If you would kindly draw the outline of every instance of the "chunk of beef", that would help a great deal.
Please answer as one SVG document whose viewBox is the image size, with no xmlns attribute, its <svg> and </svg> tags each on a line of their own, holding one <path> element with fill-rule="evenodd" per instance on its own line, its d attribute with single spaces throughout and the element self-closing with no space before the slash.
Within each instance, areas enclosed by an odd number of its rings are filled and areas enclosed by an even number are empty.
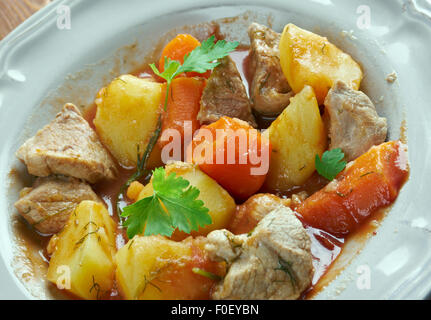
<svg viewBox="0 0 431 320">
<path fill-rule="evenodd" d="M 233 60 L 228 56 L 220 60 L 221 63 L 215 68 L 207 82 L 206 86 L 202 94 L 200 110 L 197 117 L 201 124 L 209 124 L 216 121 L 224 116 L 241 119 L 247 122 L 255 128 L 257 125 L 251 109 L 251 105 L 239 72 Z"/>
<path fill-rule="evenodd" d="M 210 233 L 207 238 L 209 242 L 204 246 L 212 259 L 218 261 L 226 261 L 229 268 L 225 278 L 216 285 L 212 294 L 212 299 L 297 299 L 306 288 L 310 285 L 314 271 L 312 263 L 311 246 L 311 241 L 301 223 L 290 209 L 286 207 L 280 207 L 267 214 L 249 236 L 244 234 L 236 236 L 226 230 L 217 230 Z"/>
<path fill-rule="evenodd" d="M 100 201 L 98 197 L 87 183 L 75 178 L 60 176 L 49 176 L 51 177 L 37 178 L 32 188 L 26 188 L 21 191 L 20 199 L 14 204 L 18 211 L 35 229 L 44 234 L 53 234 L 61 231 L 70 215 L 81 201 L 86 200 Z"/>
<path fill-rule="evenodd" d="M 387 133 L 387 123 L 385 118 L 379 117 L 373 104 L 366 94 L 360 91 L 353 90 L 341 81 L 337 81 L 330 90 L 324 102 L 325 108 L 325 112 L 328 124 L 330 142 L 329 149 L 340 148 L 344 151 L 346 161 L 351 161 L 367 151 L 371 147 L 382 143 L 385 141 Z"/>
<path fill-rule="evenodd" d="M 280 34 L 265 26 L 253 22 L 249 27 L 248 31 L 251 43 L 250 70 L 253 74 L 250 91 L 250 94 L 254 110 L 263 115 L 276 115 L 282 112 L 289 104 L 293 93 L 281 69 L 279 54 L 279 48 Z"/>
<path fill-rule="evenodd" d="M 29 139 L 21 146 L 17 152 L 17 157 L 24 162 L 27 166 L 29 173 L 36 176 L 44 177 L 53 174 L 62 174 L 86 180 L 93 183 L 104 178 L 109 179 L 115 178 L 116 172 L 116 167 L 111 157 L 99 140 L 97 135 L 82 116 L 79 110 L 73 104 L 66 104 L 53 121 L 37 132 L 35 136 Z"/>
</svg>

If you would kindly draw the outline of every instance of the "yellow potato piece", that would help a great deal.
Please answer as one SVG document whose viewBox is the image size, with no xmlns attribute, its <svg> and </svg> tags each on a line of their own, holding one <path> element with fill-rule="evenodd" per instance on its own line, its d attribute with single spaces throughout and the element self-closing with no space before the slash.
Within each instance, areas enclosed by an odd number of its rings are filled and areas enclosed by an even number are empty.
<svg viewBox="0 0 431 320">
<path fill-rule="evenodd" d="M 318 105 L 313 90 L 310 86 L 305 86 L 302 91 L 290 99 L 290 104 L 277 118 L 271 125 L 265 133 L 269 138 L 272 145 L 272 150 L 269 171 L 264 185 L 269 189 L 275 191 L 286 191 L 294 186 L 302 185 L 313 173 L 315 169 L 315 157 L 317 153 L 320 157 L 326 148 L 327 141 L 327 137 L 323 122 L 321 118 Z"/>
<path fill-rule="evenodd" d="M 163 296 L 163 292 L 159 290 L 160 284 L 155 281 L 163 270 L 170 264 L 182 265 L 190 258 L 192 251 L 189 242 L 177 242 L 158 236 L 136 236 L 119 250 L 116 256 L 116 263 L 117 267 L 116 274 L 116 281 L 124 298 L 132 300 L 139 299 L 159 299 L 168 298 Z"/>
<path fill-rule="evenodd" d="M 194 239 L 190 237 L 180 242 L 173 241 L 160 236 L 136 236 L 117 252 L 116 259 L 116 280 L 117 286 L 123 298 L 133 300 L 165 300 L 169 299 L 194 300 L 209 299 L 211 289 L 218 279 L 213 279 L 197 274 L 192 270 L 196 267 L 221 277 L 226 273 L 226 267 L 224 262 L 215 262 L 210 259 L 204 248 L 206 241 L 202 237 Z"/>
<path fill-rule="evenodd" d="M 101 89 L 95 101 L 97 106 L 97 110 L 95 118 L 93 122 L 97 132 L 102 142 L 110 151 L 120 164 L 127 167 L 136 166 L 137 160 L 137 147 L 139 146 L 140 153 L 143 154 L 152 135 L 156 128 L 159 114 L 162 91 L 162 84 L 145 79 L 141 79 L 130 75 L 123 75 L 114 80 L 106 87 Z M 161 165 L 160 155 L 160 151 L 156 146 L 151 155 L 148 166 L 152 168 Z"/>
<path fill-rule="evenodd" d="M 115 224 L 103 204 L 92 201 L 83 201 L 77 207 L 70 217 L 62 232 L 53 238 L 50 242 L 49 247 L 54 249 L 49 265 L 47 279 L 56 285 L 61 289 L 67 290 L 79 297 L 85 299 L 101 299 L 112 289 L 114 280 L 114 264 L 113 259 L 115 252 Z"/>
<path fill-rule="evenodd" d="M 196 236 L 200 235 L 204 236 L 213 230 L 227 228 L 228 225 L 236 209 L 236 205 L 234 200 L 225 189 L 220 186 L 217 182 L 200 170 L 198 166 L 190 163 L 178 162 L 169 163 L 165 168 L 166 174 L 168 175 L 173 172 L 185 179 L 189 181 L 191 185 L 199 189 L 200 193 L 198 199 L 203 201 L 205 206 L 209 209 L 209 214 L 212 219 L 212 224 L 199 229 L 197 232 L 192 231 L 192 235 Z M 150 181 L 143 189 L 138 196 L 138 200 L 153 195 L 153 189 L 152 184 Z M 189 235 L 177 231 L 175 231 L 172 239 L 179 240 L 183 239 Z"/>
<path fill-rule="evenodd" d="M 280 61 L 283 72 L 286 77 L 289 84 L 295 93 L 301 92 L 305 85 L 310 85 L 314 90 L 319 105 L 323 103 L 328 92 L 336 80 L 341 80 L 355 90 L 359 89 L 361 81 L 363 77 L 362 71 L 358 63 L 353 60 L 351 56 L 345 53 L 334 45 L 329 42 L 326 38 L 300 28 L 293 24 L 288 24 L 285 27 L 281 37 L 279 46 L 280 52 Z"/>
</svg>

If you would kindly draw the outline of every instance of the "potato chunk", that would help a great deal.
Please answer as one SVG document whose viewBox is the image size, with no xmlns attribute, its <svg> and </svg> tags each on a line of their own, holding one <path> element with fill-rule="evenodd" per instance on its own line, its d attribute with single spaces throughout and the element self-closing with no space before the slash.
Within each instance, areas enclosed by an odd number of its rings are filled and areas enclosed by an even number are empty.
<svg viewBox="0 0 431 320">
<path fill-rule="evenodd" d="M 289 105 L 277 118 L 271 125 L 265 133 L 269 136 L 270 141 L 272 145 L 272 151 L 269 169 L 265 185 L 268 189 L 284 191 L 294 186 L 301 185 L 311 176 L 315 169 L 315 157 L 317 153 L 320 157 L 326 148 L 327 138 L 324 126 L 313 90 L 310 86 L 305 86 L 303 90 L 292 98 Z"/>
<path fill-rule="evenodd" d="M 225 275 L 224 263 L 211 262 L 203 248 L 203 238 L 195 239 L 189 238 L 180 242 L 172 241 L 160 236 L 136 236 L 117 252 L 116 258 L 116 281 L 123 298 L 132 300 L 169 299 L 208 299 L 212 285 L 216 282 L 218 276 Z M 216 276 L 212 279 L 193 272 L 193 267 Z"/>
<path fill-rule="evenodd" d="M 97 106 L 97 110 L 94 123 L 97 132 L 101 140 L 119 162 L 122 166 L 135 166 L 137 161 L 137 145 L 142 155 L 145 150 L 148 143 L 152 135 L 156 128 L 159 114 L 162 91 L 162 84 L 128 75 L 123 75 L 114 80 L 106 87 L 101 89 L 95 101 Z M 160 165 L 160 151 L 154 149 L 149 162 L 149 167 L 155 167 Z"/>
<path fill-rule="evenodd" d="M 287 79 L 289 84 L 295 93 L 300 92 L 305 85 L 310 85 L 314 90 L 319 105 L 323 103 L 328 91 L 337 80 L 341 80 L 354 90 L 358 90 L 363 76 L 361 69 L 358 63 L 353 60 L 351 56 L 345 53 L 328 41 L 326 37 L 322 37 L 311 32 L 302 29 L 292 24 L 286 25 L 282 34 L 279 46 L 280 52 L 280 61 L 283 72 Z"/>
<path fill-rule="evenodd" d="M 75 210 L 70 216 L 68 221 L 62 232 L 52 238 L 48 246 L 54 250 L 50 262 L 48 270 L 47 279 L 58 286 L 62 286 L 67 290 L 79 297 L 85 299 L 101 299 L 112 289 L 114 278 L 114 268 L 113 257 L 115 253 L 115 224 L 109 215 L 107 209 L 100 203 L 86 200 L 81 202 Z"/>
<path fill-rule="evenodd" d="M 176 162 L 172 162 L 165 167 L 166 174 L 168 175 L 173 172 L 189 181 L 192 186 L 197 187 L 200 191 L 198 199 L 203 201 L 205 206 L 209 209 L 209 214 L 212 219 L 212 224 L 199 229 L 197 232 L 192 231 L 192 235 L 196 236 L 200 235 L 204 236 L 213 230 L 226 228 L 228 225 L 236 209 L 236 205 L 234 200 L 225 189 L 222 188 L 217 182 L 200 170 L 198 166 L 190 163 Z M 138 200 L 153 195 L 153 189 L 152 184 L 150 181 L 143 189 L 138 196 Z M 172 239 L 181 240 L 188 236 L 188 235 L 175 229 Z"/>
</svg>

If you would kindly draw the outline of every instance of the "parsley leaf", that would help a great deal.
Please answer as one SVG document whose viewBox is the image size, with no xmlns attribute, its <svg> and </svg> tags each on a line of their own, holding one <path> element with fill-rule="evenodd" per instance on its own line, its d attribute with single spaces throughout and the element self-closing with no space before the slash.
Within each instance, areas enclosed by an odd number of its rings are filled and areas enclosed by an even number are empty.
<svg viewBox="0 0 431 320">
<path fill-rule="evenodd" d="M 212 223 L 211 217 L 208 213 L 209 210 L 205 207 L 203 201 L 197 199 L 200 192 L 196 187 L 190 186 L 190 182 L 181 177 L 176 177 L 176 173 L 172 173 L 167 176 L 164 168 L 158 168 L 154 170 L 152 183 L 154 191 L 153 195 L 142 199 L 124 208 L 122 213 L 122 217 L 129 217 L 122 225 L 127 226 L 127 234 L 130 240 L 135 234 L 141 234 L 143 230 L 145 236 L 156 234 L 167 236 L 171 236 L 176 227 L 185 233 L 189 233 L 193 230 L 197 231 L 199 227 L 203 227 Z"/>
<path fill-rule="evenodd" d="M 202 44 L 189 53 L 185 55 L 183 64 L 176 60 L 172 60 L 169 58 L 165 57 L 164 64 L 164 71 L 160 72 L 153 62 L 150 66 L 154 73 L 167 81 L 167 86 L 165 104 L 165 111 L 166 109 L 167 101 L 170 85 L 173 79 L 180 74 L 186 72 L 191 72 L 204 73 L 208 70 L 212 70 L 220 64 L 218 60 L 226 56 L 236 48 L 239 44 L 239 42 L 227 42 L 224 40 L 215 41 L 215 36 L 213 35 L 202 43 Z"/>
<path fill-rule="evenodd" d="M 226 56 L 238 46 L 240 42 L 227 42 L 224 40 L 220 40 L 215 43 L 215 36 L 213 35 L 202 43 L 201 45 L 185 56 L 183 65 L 180 68 L 179 72 L 194 72 L 203 73 L 207 71 L 213 69 L 221 63 L 217 60 Z"/>
<path fill-rule="evenodd" d="M 342 171 L 346 166 L 346 161 L 342 161 L 344 158 L 344 154 L 340 148 L 336 148 L 329 151 L 324 152 L 320 160 L 319 155 L 316 155 L 315 160 L 315 166 L 318 173 L 322 176 L 331 181 L 336 177 L 338 173 Z"/>
<path fill-rule="evenodd" d="M 170 59 L 170 58 L 165 57 L 164 60 L 164 71 L 160 72 L 156 67 L 154 63 L 150 64 L 150 66 L 155 74 L 164 79 L 170 84 L 173 79 L 174 79 L 176 75 L 178 75 L 177 71 L 180 69 L 181 65 L 179 61 Z"/>
<path fill-rule="evenodd" d="M 160 72 L 156 67 L 154 63 L 150 64 L 150 66 L 155 74 L 163 78 L 169 83 L 178 75 L 185 72 L 191 72 L 204 73 L 208 70 L 212 70 L 221 63 L 218 60 L 226 56 L 236 48 L 239 44 L 239 42 L 227 42 L 224 40 L 215 41 L 215 36 L 213 35 L 202 43 L 202 44 L 189 53 L 185 55 L 183 65 L 178 61 L 165 57 L 164 67 L 164 71 Z"/>
</svg>

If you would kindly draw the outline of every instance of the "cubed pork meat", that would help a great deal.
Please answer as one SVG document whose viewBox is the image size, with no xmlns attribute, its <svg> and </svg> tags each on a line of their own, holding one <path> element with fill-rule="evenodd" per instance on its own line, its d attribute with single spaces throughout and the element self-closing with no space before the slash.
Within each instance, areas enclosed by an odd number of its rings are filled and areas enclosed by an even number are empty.
<svg viewBox="0 0 431 320">
<path fill-rule="evenodd" d="M 279 54 L 279 48 L 280 34 L 265 26 L 253 22 L 249 27 L 248 31 L 250 39 L 250 72 L 253 74 L 250 89 L 250 95 L 252 102 L 252 106 L 254 110 L 263 115 L 279 115 L 289 104 L 293 93 L 281 69 Z"/>
<path fill-rule="evenodd" d="M 247 122 L 254 127 L 258 126 L 252 113 L 251 104 L 247 95 L 245 87 L 234 61 L 228 56 L 220 60 L 220 64 L 214 69 L 207 83 L 202 95 L 200 110 L 197 117 L 201 124 L 209 124 L 216 121 L 224 116 L 241 119 Z"/>
<path fill-rule="evenodd" d="M 311 283 L 314 271 L 312 263 L 311 246 L 311 241 L 302 224 L 290 208 L 282 206 L 272 211 L 264 217 L 250 234 L 234 235 L 226 230 L 214 230 L 207 237 L 207 243 L 205 247 L 211 258 L 216 261 L 225 261 L 228 266 L 227 275 L 215 287 L 212 293 L 212 299 L 297 299 Z"/>
<path fill-rule="evenodd" d="M 87 183 L 81 180 L 74 178 L 62 176 L 51 176 L 49 177 L 37 178 L 32 188 L 24 188 L 20 194 L 20 199 L 14 204 L 17 210 L 35 229 L 44 234 L 55 234 L 62 230 L 68 218 L 75 208 L 81 201 L 86 200 L 100 201 L 98 197 Z"/>
<path fill-rule="evenodd" d="M 229 228 L 234 234 L 247 233 L 251 229 L 270 212 L 277 208 L 290 205 L 291 201 L 290 199 L 284 199 L 272 194 L 266 193 L 260 193 L 252 196 L 246 201 L 242 204 L 238 206 Z"/>
<path fill-rule="evenodd" d="M 329 132 L 329 136 L 330 140 L 329 149 L 341 148 L 345 155 L 345 160 L 349 161 L 353 160 L 367 151 L 371 146 L 380 144 L 385 141 L 387 133 L 387 122 L 385 118 L 379 116 L 376 111 L 375 107 L 367 95 L 360 91 L 353 90 L 341 81 L 337 81 L 329 91 L 324 101 L 325 109 L 325 116 Z"/>
<path fill-rule="evenodd" d="M 29 139 L 21 146 L 17 152 L 17 157 L 25 163 L 29 173 L 36 176 L 45 177 L 54 174 L 59 174 L 66 175 L 86 180 L 92 184 L 102 179 L 111 179 L 115 178 L 117 169 L 113 160 L 101 143 L 96 133 L 82 116 L 79 110 L 72 104 L 66 104 L 54 120 L 36 133 L 36 135 Z"/>
</svg>

